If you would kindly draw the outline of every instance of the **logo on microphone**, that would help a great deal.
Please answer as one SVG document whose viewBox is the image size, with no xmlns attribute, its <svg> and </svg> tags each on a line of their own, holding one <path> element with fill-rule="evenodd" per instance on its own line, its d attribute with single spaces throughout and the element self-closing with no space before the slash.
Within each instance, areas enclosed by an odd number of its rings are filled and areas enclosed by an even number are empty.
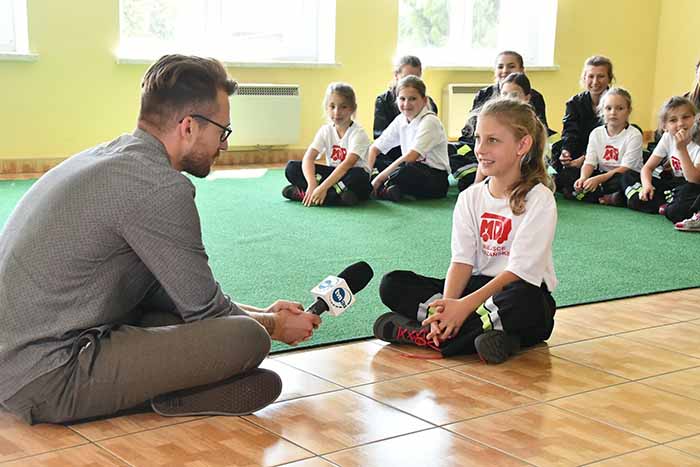
<svg viewBox="0 0 700 467">
<path fill-rule="evenodd" d="M 347 292 L 341 287 L 337 287 L 339 288 L 334 289 L 332 293 L 332 300 L 335 305 L 344 308 L 350 305 L 347 301 Z"/>
<path fill-rule="evenodd" d="M 338 284 L 339 280 L 338 278 L 333 277 L 329 277 L 324 280 L 317 286 L 319 290 L 325 290 L 334 287 Z"/>
</svg>

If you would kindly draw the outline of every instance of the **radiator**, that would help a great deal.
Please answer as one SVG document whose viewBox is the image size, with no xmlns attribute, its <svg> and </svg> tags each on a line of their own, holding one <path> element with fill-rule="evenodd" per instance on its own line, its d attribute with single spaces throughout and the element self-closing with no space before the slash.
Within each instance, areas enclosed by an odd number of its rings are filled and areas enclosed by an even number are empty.
<svg viewBox="0 0 700 467">
<path fill-rule="evenodd" d="M 464 84 L 448 84 L 443 91 L 443 97 L 442 101 L 444 109 L 440 111 L 447 135 L 449 139 L 457 139 L 461 134 L 461 130 L 465 124 L 469 113 L 472 107 L 474 97 L 479 90 L 491 84 L 466 83 Z"/>
<path fill-rule="evenodd" d="M 298 85 L 271 84 L 239 84 L 238 90 L 230 97 L 231 111 L 231 121 L 233 132 L 229 140 L 229 146 L 269 146 L 298 144 L 300 140 L 300 89 Z"/>
</svg>

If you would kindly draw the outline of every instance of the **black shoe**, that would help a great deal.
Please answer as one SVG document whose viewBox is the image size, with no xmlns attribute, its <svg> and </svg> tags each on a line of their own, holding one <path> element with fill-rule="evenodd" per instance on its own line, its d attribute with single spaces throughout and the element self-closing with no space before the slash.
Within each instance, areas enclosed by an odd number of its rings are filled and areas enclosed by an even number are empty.
<svg viewBox="0 0 700 467">
<path fill-rule="evenodd" d="M 378 198 L 394 202 L 398 202 L 401 200 L 402 194 L 400 189 L 398 185 L 390 185 L 392 186 L 384 187 L 378 191 Z"/>
<path fill-rule="evenodd" d="M 358 204 L 359 200 L 358 196 L 352 191 L 346 189 L 341 192 L 339 196 L 342 204 L 346 206 L 352 206 Z"/>
<path fill-rule="evenodd" d="M 304 192 L 294 185 L 288 185 L 282 189 L 282 193 L 283 197 L 293 201 L 302 201 L 304 197 Z"/>
<path fill-rule="evenodd" d="M 503 363 L 512 355 L 520 349 L 520 339 L 516 336 L 510 336 L 504 332 L 499 330 L 487 331 L 475 338 L 474 343 L 477 352 L 482 361 L 489 363 Z"/>
<path fill-rule="evenodd" d="M 282 388 L 282 382 L 280 378 L 275 372 L 265 369 L 256 368 L 244 374 L 238 375 L 217 383 L 178 391 L 155 397 L 151 402 L 152 409 L 157 413 L 164 416 L 222 415 L 247 415 L 263 408 L 275 401 L 280 395 Z"/>
<path fill-rule="evenodd" d="M 420 322 L 394 312 L 387 312 L 376 319 L 373 328 L 373 333 L 376 338 L 383 340 L 387 342 L 402 344 L 410 344 L 422 347 L 428 347 L 440 351 L 439 347 L 434 344 L 432 340 L 428 340 L 426 337 L 430 330 L 429 326 L 421 326 Z"/>
</svg>

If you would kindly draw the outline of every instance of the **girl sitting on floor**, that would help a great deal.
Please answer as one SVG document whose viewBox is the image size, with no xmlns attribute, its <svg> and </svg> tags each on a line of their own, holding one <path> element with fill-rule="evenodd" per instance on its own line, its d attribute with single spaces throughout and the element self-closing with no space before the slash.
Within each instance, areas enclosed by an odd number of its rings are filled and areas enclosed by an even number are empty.
<svg viewBox="0 0 700 467">
<path fill-rule="evenodd" d="M 625 204 L 623 174 L 628 171 L 640 172 L 643 163 L 642 156 L 643 135 L 639 129 L 629 124 L 629 116 L 632 110 L 631 96 L 624 88 L 610 88 L 600 100 L 599 112 L 606 125 L 596 128 L 591 132 L 580 177 L 573 184 L 573 196 L 581 201 L 620 206 Z"/>
<path fill-rule="evenodd" d="M 404 194 L 420 198 L 440 198 L 445 197 L 449 186 L 448 179 L 450 168 L 447 151 L 447 138 L 441 122 L 429 106 L 424 82 L 416 76 L 410 75 L 401 79 L 397 85 L 397 101 L 401 114 L 397 116 L 370 148 L 369 153 L 369 167 L 373 168 L 378 155 L 386 152 L 395 146 L 400 145 L 402 155 L 380 172 L 372 181 L 373 191 L 378 198 L 398 202 Z"/>
<path fill-rule="evenodd" d="M 700 193 L 700 147 L 697 142 L 691 140 L 693 122 L 696 117 L 696 109 L 692 102 L 684 97 L 674 96 L 664 103 L 659 114 L 660 127 L 664 132 L 654 151 L 641 170 L 641 174 L 629 173 L 624 176 L 625 191 L 628 207 L 644 212 L 662 214 L 675 223 L 691 216 L 698 209 L 692 210 L 692 204 Z"/>
<path fill-rule="evenodd" d="M 504 361 L 521 346 L 530 346 L 549 338 L 553 329 L 556 306 L 551 294 L 557 285 L 552 256 L 552 247 L 557 219 L 557 210 L 544 158 L 546 131 L 531 106 L 517 100 L 500 98 L 488 101 L 481 110 L 475 132 L 476 151 L 480 169 L 487 178 L 460 193 L 454 211 L 452 231 L 452 259 L 445 279 L 426 277 L 410 271 L 393 271 L 384 276 L 380 285 L 380 295 L 383 302 L 391 311 L 379 317 L 374 324 L 374 336 L 385 341 L 432 347 L 447 356 L 477 352 L 485 362 L 496 363 Z"/>
<path fill-rule="evenodd" d="M 353 205 L 368 199 L 371 189 L 367 159 L 369 139 L 364 129 L 353 120 L 357 108 L 355 92 L 349 84 L 337 82 L 328 85 L 323 104 L 329 123 L 321 127 L 303 157 L 302 161 L 290 160 L 286 167 L 285 175 L 291 184 L 285 187 L 282 193 L 285 198 L 302 202 L 304 206 L 324 205 L 328 204 Z M 314 163 L 323 153 L 326 157 L 327 166 Z"/>
</svg>

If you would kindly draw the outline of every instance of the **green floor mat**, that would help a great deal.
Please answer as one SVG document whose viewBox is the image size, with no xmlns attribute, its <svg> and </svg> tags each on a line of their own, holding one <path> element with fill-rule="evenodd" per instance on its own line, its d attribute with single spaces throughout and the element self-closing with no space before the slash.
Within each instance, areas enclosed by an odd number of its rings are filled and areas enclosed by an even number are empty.
<svg viewBox="0 0 700 467">
<path fill-rule="evenodd" d="M 353 262 L 365 260 L 374 268 L 375 276 L 364 291 L 358 294 L 356 304 L 340 317 L 325 316 L 323 325 L 306 345 L 315 345 L 369 336 L 374 318 L 384 311 L 378 296 L 378 286 L 382 274 L 397 269 L 410 269 L 422 274 L 443 277 L 450 261 L 450 239 L 452 211 L 457 195 L 456 188 L 452 188 L 447 199 L 442 200 L 396 203 L 372 201 L 352 208 L 327 207 L 305 208 L 301 204 L 283 199 L 279 193 L 286 183 L 282 170 L 271 170 L 256 178 L 223 178 L 195 180 L 204 240 L 214 273 L 225 291 L 237 301 L 262 306 L 280 297 L 308 304 L 313 300 L 308 291 L 327 275 L 336 274 Z M 697 286 L 700 282 L 697 266 L 700 262 L 700 235 L 675 231 L 670 222 L 663 217 L 643 214 L 624 209 L 585 204 L 558 199 L 559 220 L 554 248 L 555 267 L 560 284 L 554 295 L 559 306 L 563 306 Z M 31 181 L 0 181 L 0 224 L 4 222 Z M 277 344 L 274 350 L 282 350 L 287 347 Z"/>
</svg>

